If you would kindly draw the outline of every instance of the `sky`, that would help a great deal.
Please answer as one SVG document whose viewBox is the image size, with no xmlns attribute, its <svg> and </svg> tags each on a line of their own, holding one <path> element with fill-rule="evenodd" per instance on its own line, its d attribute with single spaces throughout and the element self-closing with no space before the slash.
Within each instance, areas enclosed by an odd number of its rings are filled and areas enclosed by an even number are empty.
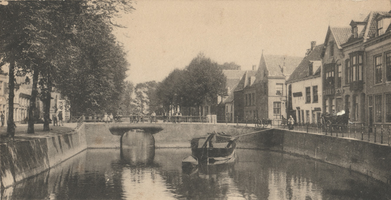
<svg viewBox="0 0 391 200">
<path fill-rule="evenodd" d="M 306 51 L 310 46 L 311 41 L 316 41 L 317 45 L 323 43 L 329 26 L 348 27 L 351 20 L 362 20 L 372 11 L 391 11 L 391 0 L 260 0 L 256 1 L 244 0 L 231 1 L 214 0 L 210 1 L 202 0 L 143 0 L 141 1 L 133 1 L 134 10 L 130 13 L 124 14 L 116 21 L 127 28 L 114 29 L 116 37 L 124 46 L 130 66 L 127 72 L 127 80 L 136 84 L 154 80 L 158 82 L 163 80 L 174 69 L 183 69 L 200 53 L 204 53 L 208 57 L 220 64 L 227 62 L 234 62 L 241 66 L 241 70 L 250 70 L 253 65 L 258 65 L 262 54 L 269 55 L 304 56 Z"/>
</svg>

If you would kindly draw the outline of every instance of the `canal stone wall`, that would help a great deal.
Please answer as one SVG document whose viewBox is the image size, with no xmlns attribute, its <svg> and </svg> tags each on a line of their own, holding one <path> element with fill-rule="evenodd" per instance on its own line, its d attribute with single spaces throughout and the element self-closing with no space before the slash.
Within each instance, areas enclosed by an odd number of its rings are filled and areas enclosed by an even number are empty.
<svg viewBox="0 0 391 200">
<path fill-rule="evenodd" d="M 265 131 L 249 127 L 226 126 L 225 124 L 168 124 L 157 124 L 163 128 L 161 132 L 154 134 L 155 144 L 157 148 L 189 148 L 191 138 L 202 136 L 209 132 L 224 132 L 228 134 L 245 134 L 253 131 L 253 134 L 248 134 L 239 138 L 237 144 L 237 148 L 260 149 L 278 151 L 307 157 L 315 159 L 356 171 L 387 183 L 391 183 L 391 147 L 374 144 L 361 141 L 293 131 L 274 129 Z M 56 165 L 88 148 L 104 149 L 105 148 L 120 148 L 121 136 L 112 134 L 109 130 L 110 125 L 99 123 L 93 124 L 88 123 L 82 125 L 77 132 L 73 132 L 68 134 L 48 136 L 37 136 L 26 138 L 25 140 L 6 143 L 0 145 L 1 158 L 1 167 L 0 171 L 1 179 L 1 187 L 4 188 L 11 186 L 17 182 L 40 173 Z"/>
<path fill-rule="evenodd" d="M 391 183 L 391 147 L 384 145 L 370 143 L 363 141 L 344 138 L 340 138 L 323 135 L 309 134 L 300 132 L 275 129 L 271 131 L 273 136 L 271 140 L 274 143 L 267 148 L 271 150 L 281 151 L 297 155 L 308 157 L 346 168 L 358 172 L 386 183 Z M 267 142 L 266 140 L 258 142 Z"/>
<path fill-rule="evenodd" d="M 0 158 L 1 166 L 0 172 L 1 184 L 1 188 L 5 188 L 11 186 L 24 179 L 41 173 L 86 149 L 87 145 L 85 136 L 84 127 L 80 127 L 79 132 L 73 132 L 66 134 L 51 136 L 41 136 L 37 135 L 32 138 L 30 137 L 25 139 L 21 138 L 12 142 L 4 143 L 0 145 L 1 160 Z"/>
</svg>

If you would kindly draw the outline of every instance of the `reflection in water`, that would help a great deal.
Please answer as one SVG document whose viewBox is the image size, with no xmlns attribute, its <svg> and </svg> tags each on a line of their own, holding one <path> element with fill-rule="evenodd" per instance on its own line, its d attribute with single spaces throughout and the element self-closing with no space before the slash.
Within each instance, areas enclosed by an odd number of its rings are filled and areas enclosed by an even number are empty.
<svg viewBox="0 0 391 200">
<path fill-rule="evenodd" d="M 121 141 L 121 159 L 122 159 L 131 165 L 147 165 L 152 164 L 154 159 L 155 153 L 155 143 L 153 135 L 149 133 L 143 132 L 137 132 L 129 131 L 122 136 Z"/>
<path fill-rule="evenodd" d="M 146 156 L 133 158 L 135 149 L 123 151 L 123 157 L 120 156 L 120 150 L 114 149 L 89 149 L 68 160 L 51 170 L 20 183 L 15 186 L 1 191 L 2 199 L 155 199 L 259 199 L 280 200 L 301 199 L 306 200 L 313 199 L 342 199 L 346 200 L 361 199 L 391 199 L 391 192 L 388 185 L 373 180 L 361 175 L 342 168 L 315 161 L 284 154 L 273 152 L 237 149 L 238 158 L 235 164 L 216 167 L 200 167 L 196 173 L 187 174 L 182 173 L 181 164 L 182 159 L 191 153 L 190 149 L 156 149 L 154 154 L 148 153 L 143 155 L 155 155 L 150 158 Z"/>
</svg>

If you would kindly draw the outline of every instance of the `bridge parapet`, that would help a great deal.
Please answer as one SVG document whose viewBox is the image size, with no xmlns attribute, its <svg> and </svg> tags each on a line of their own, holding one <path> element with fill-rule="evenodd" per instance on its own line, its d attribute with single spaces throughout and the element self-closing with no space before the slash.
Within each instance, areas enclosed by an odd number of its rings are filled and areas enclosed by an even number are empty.
<svg viewBox="0 0 391 200">
<path fill-rule="evenodd" d="M 159 132 L 163 130 L 163 127 L 159 125 L 155 124 L 107 124 L 107 126 L 110 131 L 113 135 L 122 135 L 127 132 L 131 130 L 143 130 L 144 132 L 154 134 Z"/>
</svg>

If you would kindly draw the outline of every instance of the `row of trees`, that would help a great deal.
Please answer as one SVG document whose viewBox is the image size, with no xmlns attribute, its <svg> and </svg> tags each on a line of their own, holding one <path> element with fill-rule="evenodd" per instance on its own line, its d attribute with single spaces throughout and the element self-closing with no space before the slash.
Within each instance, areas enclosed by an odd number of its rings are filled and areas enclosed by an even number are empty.
<svg viewBox="0 0 391 200">
<path fill-rule="evenodd" d="M 169 74 L 158 86 L 156 91 L 156 95 L 166 111 L 170 110 L 170 106 L 178 106 L 192 108 L 217 102 L 217 95 L 224 96 L 226 92 L 226 78 L 222 71 L 223 67 L 202 54 L 200 54 L 189 63 L 183 70 L 176 69 Z"/>
<path fill-rule="evenodd" d="M 9 112 L 7 133 L 14 135 L 13 107 L 14 103 L 15 76 L 24 76 L 28 75 L 32 77 L 32 90 L 29 109 L 28 133 L 34 133 L 34 124 L 33 113 L 36 109 L 36 99 L 40 98 L 44 103 L 44 130 L 49 130 L 50 105 L 51 93 L 54 87 L 69 100 L 71 105 L 70 109 L 72 116 L 87 113 L 98 113 L 104 110 L 113 112 L 117 110 L 122 92 L 125 88 L 124 80 L 128 65 L 123 48 L 116 40 L 112 32 L 114 24 L 112 19 L 119 13 L 131 11 L 132 7 L 129 1 L 108 0 L 108 1 L 11 1 L 6 5 L 0 5 L 0 67 L 9 67 Z"/>
</svg>

